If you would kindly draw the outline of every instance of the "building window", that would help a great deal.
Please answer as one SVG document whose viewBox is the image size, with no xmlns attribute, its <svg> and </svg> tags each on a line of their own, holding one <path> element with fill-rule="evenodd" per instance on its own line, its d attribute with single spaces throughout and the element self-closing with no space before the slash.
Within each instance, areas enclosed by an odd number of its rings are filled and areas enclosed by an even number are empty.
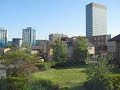
<svg viewBox="0 0 120 90">
<path fill-rule="evenodd" d="M 98 37 L 98 40 L 100 40 L 100 37 Z"/>
<path fill-rule="evenodd" d="M 98 42 L 98 45 L 100 45 L 100 42 Z"/>
<path fill-rule="evenodd" d="M 96 40 L 96 37 L 94 37 L 94 40 Z"/>
<path fill-rule="evenodd" d="M 102 40 L 105 38 L 101 37 Z"/>
<path fill-rule="evenodd" d="M 103 45 L 103 42 L 101 42 L 101 45 Z"/>
</svg>

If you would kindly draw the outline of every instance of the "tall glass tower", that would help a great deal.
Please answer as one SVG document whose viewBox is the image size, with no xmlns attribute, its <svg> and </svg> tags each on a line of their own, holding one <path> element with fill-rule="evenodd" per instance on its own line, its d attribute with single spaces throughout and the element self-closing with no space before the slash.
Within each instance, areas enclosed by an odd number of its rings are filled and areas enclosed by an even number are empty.
<svg viewBox="0 0 120 90">
<path fill-rule="evenodd" d="M 7 30 L 3 29 L 5 28 L 0 28 L 0 48 L 3 48 L 7 46 Z"/>
<path fill-rule="evenodd" d="M 94 3 L 89 3 L 91 4 L 86 5 L 86 36 L 91 36 L 106 35 L 107 33 L 107 10 L 106 6 Z"/>
<path fill-rule="evenodd" d="M 35 46 L 36 36 L 36 30 L 32 29 L 32 27 L 28 27 L 25 29 L 23 29 L 22 34 L 22 44 L 25 45 Z"/>
</svg>

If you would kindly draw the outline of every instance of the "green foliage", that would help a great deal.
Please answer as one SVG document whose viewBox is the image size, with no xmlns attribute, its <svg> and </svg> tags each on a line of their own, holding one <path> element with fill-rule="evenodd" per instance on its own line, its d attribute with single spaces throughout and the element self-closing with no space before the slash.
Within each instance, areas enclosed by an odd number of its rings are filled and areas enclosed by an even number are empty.
<svg viewBox="0 0 120 90">
<path fill-rule="evenodd" d="M 49 62 L 40 62 L 36 64 L 36 65 L 39 70 L 43 70 L 44 71 L 49 69 L 55 65 L 56 64 L 52 61 L 47 61 Z"/>
<path fill-rule="evenodd" d="M 26 78 L 14 77 L 6 77 L 8 78 L 4 78 L 0 79 L 0 90 L 56 90 L 57 89 L 58 90 L 59 89 L 59 85 L 55 84 L 51 81 L 47 79 L 41 79 L 33 81 L 29 84 L 27 79 Z"/>
<path fill-rule="evenodd" d="M 33 55 L 29 54 L 24 51 L 18 50 L 14 51 L 11 51 L 6 53 L 3 57 L 3 58 L 5 62 L 5 64 L 15 64 L 19 63 L 19 64 L 23 62 L 27 63 L 32 62 L 33 62 L 34 59 L 35 61 L 35 57 Z"/>
<path fill-rule="evenodd" d="M 56 61 L 62 61 L 66 60 L 67 55 L 66 52 L 65 44 L 59 39 L 58 38 L 55 42 L 55 44 L 53 46 L 53 60 Z"/>
<path fill-rule="evenodd" d="M 120 90 L 120 74 L 111 74 L 111 76 L 110 74 L 106 80 L 105 84 L 109 85 L 108 86 L 108 89 L 111 90 L 109 89 L 114 90 Z"/>
<path fill-rule="evenodd" d="M 16 76 L 14 77 L 19 76 L 25 74 L 23 75 L 28 74 L 29 74 L 37 70 L 36 66 L 35 68 L 35 63 L 37 62 L 37 58 L 36 60 L 35 56 L 31 55 L 32 54 L 27 53 L 24 51 L 18 50 L 14 50 L 16 51 L 12 51 L 8 52 L 2 56 L 3 61 L 4 59 L 4 64 L 6 65 L 7 69 L 7 76 L 13 76 L 11 77 Z"/>
<path fill-rule="evenodd" d="M 120 75 L 111 75 L 111 74 L 110 70 L 114 67 L 110 65 L 108 65 L 108 61 L 112 58 L 111 57 L 110 55 L 106 55 L 104 56 L 99 56 L 98 59 L 98 63 L 94 65 L 93 65 L 90 67 L 86 69 L 86 71 L 88 75 L 88 80 L 84 85 L 87 89 L 92 90 L 120 90 L 119 86 L 120 84 L 120 80 L 119 82 L 120 78 Z"/>
<path fill-rule="evenodd" d="M 42 71 L 47 70 L 48 70 L 48 67 L 46 62 L 40 62 L 42 63 L 37 63 L 36 65 L 39 70 L 41 71 L 44 70 Z"/>
<path fill-rule="evenodd" d="M 85 65 L 85 62 L 81 61 L 78 61 L 74 60 L 72 61 L 68 61 L 56 62 L 54 66 L 52 67 L 55 68 L 59 68 L 62 67 L 60 68 L 69 67 L 75 67 L 83 65 Z"/>
<path fill-rule="evenodd" d="M 87 42 L 85 37 L 78 37 L 76 43 L 75 49 L 73 51 L 73 59 L 79 61 L 85 61 L 87 56 Z"/>
<path fill-rule="evenodd" d="M 84 83 L 84 88 L 85 86 L 86 90 L 106 90 L 104 87 L 103 83 L 101 81 L 97 80 L 94 80 L 92 79 Z"/>
<path fill-rule="evenodd" d="M 82 68 L 78 67 L 72 68 L 74 67 L 71 68 L 67 67 L 69 68 L 65 68 L 51 69 L 46 71 L 40 72 L 36 72 L 38 73 L 33 74 L 33 77 L 37 80 L 41 79 L 42 78 L 50 80 L 54 83 L 57 84 L 59 84 L 60 88 L 70 88 L 68 90 L 77 90 L 75 89 L 70 89 L 74 87 L 78 87 L 82 86 L 83 82 L 85 82 L 87 78 L 86 79 L 87 76 L 85 72 L 82 71 L 84 71 L 84 67 L 85 67 L 87 66 L 82 66 Z M 59 89 L 61 90 L 65 90 L 67 89 Z M 79 90 L 83 90 L 81 89 L 76 89 Z"/>
<path fill-rule="evenodd" d="M 59 85 L 55 84 L 50 80 L 46 79 L 40 79 L 38 80 L 37 80 L 31 83 L 30 85 L 31 89 L 29 90 L 59 90 Z"/>
<path fill-rule="evenodd" d="M 85 83 L 84 85 L 87 90 L 120 90 L 120 74 L 111 74 L 104 76 L 98 79 L 92 79 L 86 82 Z"/>
<path fill-rule="evenodd" d="M 0 79 L 0 90 L 24 90 L 27 84 L 27 79 L 26 78 L 14 77 L 6 77 L 8 78 L 4 78 Z"/>
<path fill-rule="evenodd" d="M 90 67 L 86 69 L 86 72 L 91 80 L 91 78 L 94 79 L 92 78 L 97 79 L 102 77 L 102 76 L 112 73 L 109 71 L 113 68 L 112 67 L 111 65 L 108 65 L 108 61 L 110 60 L 110 56 L 109 55 L 103 56 L 100 55 L 98 58 L 98 62 L 96 64 L 92 64 L 91 67 Z"/>
<path fill-rule="evenodd" d="M 90 64 L 91 58 L 90 54 L 88 52 L 87 54 L 87 58 L 86 56 L 85 62 L 86 64 Z"/>
</svg>

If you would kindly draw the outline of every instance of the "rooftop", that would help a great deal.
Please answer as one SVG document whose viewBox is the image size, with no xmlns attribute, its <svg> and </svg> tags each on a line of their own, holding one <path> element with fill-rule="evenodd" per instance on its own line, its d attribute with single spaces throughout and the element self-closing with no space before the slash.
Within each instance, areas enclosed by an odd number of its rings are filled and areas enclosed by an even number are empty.
<svg viewBox="0 0 120 90">
<path fill-rule="evenodd" d="M 95 8 L 107 9 L 107 7 L 105 5 L 94 3 L 93 2 L 91 3 L 85 6 L 97 7 Z"/>
<path fill-rule="evenodd" d="M 120 34 L 116 36 L 109 40 L 110 41 L 120 41 Z"/>
</svg>

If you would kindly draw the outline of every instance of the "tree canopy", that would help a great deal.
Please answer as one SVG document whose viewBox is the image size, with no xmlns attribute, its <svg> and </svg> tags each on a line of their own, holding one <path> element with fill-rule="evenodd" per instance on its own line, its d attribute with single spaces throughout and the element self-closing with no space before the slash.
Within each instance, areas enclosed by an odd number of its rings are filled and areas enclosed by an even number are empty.
<svg viewBox="0 0 120 90">
<path fill-rule="evenodd" d="M 73 51 L 73 59 L 79 61 L 85 61 L 87 56 L 87 42 L 85 37 L 78 37 L 76 41 L 75 47 Z"/>
<path fill-rule="evenodd" d="M 15 76 L 13 75 L 18 76 L 21 74 L 25 74 L 23 75 L 28 74 L 32 72 L 36 69 L 35 64 L 37 61 L 37 60 L 34 55 L 29 54 L 31 53 L 26 53 L 25 51 L 17 50 L 13 51 L 10 51 L 6 53 L 1 57 L 4 62 L 5 66 L 6 64 L 7 70 L 7 75 L 13 76 L 11 75 Z"/>
<path fill-rule="evenodd" d="M 58 38 L 55 42 L 55 44 L 53 46 L 53 60 L 56 61 L 62 61 L 66 60 L 66 56 L 67 56 L 66 50 L 65 43 L 63 42 L 59 39 Z"/>
</svg>

